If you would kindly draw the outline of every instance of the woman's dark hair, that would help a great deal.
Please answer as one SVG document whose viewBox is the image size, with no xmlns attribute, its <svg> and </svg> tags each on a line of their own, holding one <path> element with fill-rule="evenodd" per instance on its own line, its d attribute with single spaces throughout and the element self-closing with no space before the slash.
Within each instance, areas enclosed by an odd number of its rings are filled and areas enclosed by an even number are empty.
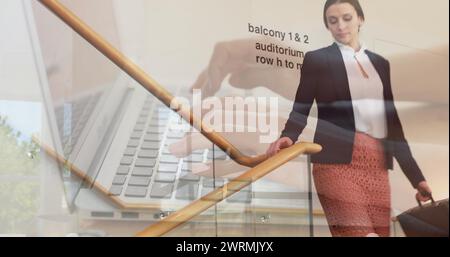
<svg viewBox="0 0 450 257">
<path fill-rule="evenodd" d="M 354 7 L 359 17 L 361 17 L 364 21 L 365 19 L 364 13 L 360 4 L 358 0 L 327 0 L 325 4 L 324 9 L 323 15 L 324 21 L 326 28 L 328 28 L 328 24 L 326 16 L 326 13 L 330 6 L 331 6 L 334 4 L 344 3 L 348 3 Z"/>
</svg>

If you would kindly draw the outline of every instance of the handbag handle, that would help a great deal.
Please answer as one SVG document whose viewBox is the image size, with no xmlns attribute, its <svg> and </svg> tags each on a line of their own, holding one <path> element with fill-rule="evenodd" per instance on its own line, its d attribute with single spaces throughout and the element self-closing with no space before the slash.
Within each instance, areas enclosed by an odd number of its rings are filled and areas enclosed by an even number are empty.
<svg viewBox="0 0 450 257">
<path fill-rule="evenodd" d="M 421 202 L 417 197 L 416 195 L 416 200 L 420 208 L 421 206 L 422 208 L 422 203 Z M 432 204 L 435 204 L 435 201 L 432 195 L 430 193 L 429 197 L 430 196 Z"/>
</svg>

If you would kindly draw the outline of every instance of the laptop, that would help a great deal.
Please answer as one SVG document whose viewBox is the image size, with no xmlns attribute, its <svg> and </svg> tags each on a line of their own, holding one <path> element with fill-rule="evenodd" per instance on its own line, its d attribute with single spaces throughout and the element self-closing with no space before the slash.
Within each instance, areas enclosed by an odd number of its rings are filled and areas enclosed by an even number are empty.
<svg viewBox="0 0 450 257">
<path fill-rule="evenodd" d="M 85 218 L 102 219 L 159 220 L 228 182 L 226 178 L 197 176 L 192 169 L 196 164 L 230 160 L 228 156 L 217 147 L 195 151 L 182 159 L 172 155 L 168 146 L 181 139 L 191 126 L 131 79 L 38 2 L 23 0 L 40 77 L 42 93 L 50 123 L 53 143 L 42 142 L 54 146 L 54 151 L 83 172 L 89 179 L 89 184 L 61 164 L 61 174 L 65 187 L 67 203 L 71 210 L 79 212 Z M 244 211 L 260 209 L 268 212 L 280 210 L 304 213 L 309 208 L 307 194 L 306 158 L 299 157 L 293 165 L 298 171 L 304 173 L 302 190 L 264 179 L 245 188 L 204 213 L 208 215 L 220 213 L 240 213 Z M 116 47 L 120 45 L 112 1 L 64 1 L 65 4 Z M 170 84 L 167 90 L 188 98 L 189 94 L 182 86 Z"/>
</svg>

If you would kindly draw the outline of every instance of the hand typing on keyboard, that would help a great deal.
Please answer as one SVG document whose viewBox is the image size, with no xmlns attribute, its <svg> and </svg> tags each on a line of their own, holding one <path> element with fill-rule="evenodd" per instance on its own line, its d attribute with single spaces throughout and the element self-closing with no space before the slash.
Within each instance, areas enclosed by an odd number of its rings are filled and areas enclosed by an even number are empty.
<svg viewBox="0 0 450 257">
<path fill-rule="evenodd" d="M 249 168 L 238 164 L 227 156 L 218 146 L 214 146 L 208 139 L 198 132 L 190 132 L 185 134 L 182 138 L 168 145 L 169 152 L 180 158 L 189 156 L 193 153 L 207 149 L 207 157 L 206 162 L 197 163 L 193 163 L 189 166 L 193 174 L 204 177 L 227 178 L 231 178 L 235 177 L 243 172 L 248 170 Z M 219 132 L 232 144 L 240 151 L 247 155 L 255 155 L 264 153 L 269 145 L 269 143 L 260 143 L 261 130 L 257 127 L 249 130 L 248 122 L 244 124 L 222 124 L 222 128 L 226 127 L 228 132 Z M 298 176 L 298 171 L 294 169 L 290 169 L 282 172 L 274 172 L 266 176 L 268 179 L 288 185 L 298 185 L 298 181 L 293 181 L 292 178 Z M 256 114 L 243 109 L 237 110 L 235 108 L 233 114 L 237 116 L 241 115 L 245 121 L 249 121 L 249 116 Z M 277 126 L 279 128 L 285 124 L 286 119 L 277 116 Z M 202 117 L 208 114 L 208 110 L 203 110 Z M 245 132 L 238 132 L 236 126 L 241 126 L 240 130 Z M 226 107 L 224 109 L 222 113 L 226 113 Z M 218 115 L 218 111 L 215 109 L 216 115 Z M 213 126 L 220 129 L 220 126 Z M 227 120 L 236 120 L 235 116 L 234 119 Z M 263 117 L 268 119 L 271 117 Z"/>
<path fill-rule="evenodd" d="M 201 89 L 203 96 L 207 97 L 212 96 L 219 90 L 226 77 L 230 76 L 229 83 L 234 87 L 242 89 L 250 89 L 258 87 L 264 87 L 289 100 L 294 100 L 295 93 L 299 79 L 300 72 L 296 69 L 291 69 L 283 67 L 277 67 L 277 65 L 270 65 L 258 64 L 254 58 L 262 54 L 266 57 L 276 60 L 278 55 L 268 52 L 264 52 L 256 50 L 256 44 L 275 45 L 281 48 L 288 48 L 281 42 L 264 37 L 262 38 L 251 38 L 222 42 L 216 44 L 208 65 L 199 75 L 191 89 Z M 288 55 L 283 55 L 284 59 L 298 64 L 303 60 L 299 57 L 292 57 Z"/>
</svg>

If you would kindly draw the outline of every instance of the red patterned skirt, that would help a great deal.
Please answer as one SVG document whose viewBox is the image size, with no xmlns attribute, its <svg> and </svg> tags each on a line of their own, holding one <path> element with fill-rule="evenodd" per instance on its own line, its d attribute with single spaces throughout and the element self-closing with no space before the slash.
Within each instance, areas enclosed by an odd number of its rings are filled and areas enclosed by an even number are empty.
<svg viewBox="0 0 450 257">
<path fill-rule="evenodd" d="M 314 164 L 313 171 L 314 177 L 314 181 L 320 201 L 325 213 L 330 230 L 333 236 L 365 236 L 371 233 L 375 233 L 381 236 L 389 236 L 390 232 L 390 190 L 388 174 L 385 164 L 385 158 L 383 146 L 381 141 L 366 134 L 357 132 L 355 138 L 351 164 Z"/>
</svg>

